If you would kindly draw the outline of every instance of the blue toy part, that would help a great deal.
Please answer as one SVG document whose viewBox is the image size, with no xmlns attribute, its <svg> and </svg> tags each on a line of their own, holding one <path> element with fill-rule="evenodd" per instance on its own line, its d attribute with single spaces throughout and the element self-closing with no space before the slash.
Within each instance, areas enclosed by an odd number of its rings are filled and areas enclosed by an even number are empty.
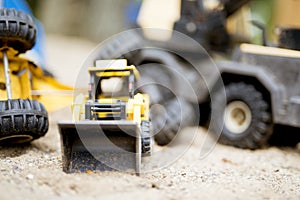
<svg viewBox="0 0 300 200">
<path fill-rule="evenodd" d="M 130 25 L 136 26 L 137 24 L 137 20 L 142 3 L 142 1 L 138 0 L 134 0 L 136 1 L 132 1 L 126 6 L 125 11 L 125 17 L 127 21 Z"/>
</svg>

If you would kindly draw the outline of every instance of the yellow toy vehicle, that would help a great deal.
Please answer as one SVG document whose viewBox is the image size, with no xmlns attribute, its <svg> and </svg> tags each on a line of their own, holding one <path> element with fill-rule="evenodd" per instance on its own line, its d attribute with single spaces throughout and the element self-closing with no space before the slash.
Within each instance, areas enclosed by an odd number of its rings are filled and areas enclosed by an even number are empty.
<svg viewBox="0 0 300 200">
<path fill-rule="evenodd" d="M 77 96 L 73 105 L 73 121 L 63 121 L 58 123 L 62 141 L 63 157 L 63 168 L 65 172 L 71 172 L 93 170 L 97 170 L 101 171 L 106 170 L 133 170 L 137 173 L 140 173 L 141 156 L 151 155 L 152 145 L 151 127 L 149 119 L 149 96 L 145 94 L 135 93 L 135 79 L 139 77 L 139 73 L 134 66 L 127 66 L 127 60 L 120 59 L 118 60 L 96 60 L 96 67 L 89 68 L 90 80 L 88 94 L 87 96 L 81 95 Z"/>
<path fill-rule="evenodd" d="M 43 105 L 36 100 L 38 96 L 33 96 L 32 90 L 34 90 L 36 86 L 36 79 L 43 76 L 43 70 L 28 60 L 19 55 L 32 48 L 35 43 L 36 35 L 36 27 L 32 18 L 28 15 L 22 12 L 12 9 L 0 8 L 0 58 L 3 59 L 3 63 L 0 63 L 0 145 L 8 145 L 29 142 L 40 137 L 45 135 L 48 129 L 48 115 Z"/>
</svg>

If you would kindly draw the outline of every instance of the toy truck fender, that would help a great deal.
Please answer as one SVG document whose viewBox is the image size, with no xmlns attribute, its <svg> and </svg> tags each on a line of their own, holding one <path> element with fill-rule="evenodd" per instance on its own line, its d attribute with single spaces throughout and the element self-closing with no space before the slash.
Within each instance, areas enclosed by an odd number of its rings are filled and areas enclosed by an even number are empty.
<svg viewBox="0 0 300 200">
<path fill-rule="evenodd" d="M 221 77 L 225 85 L 232 82 L 248 81 L 252 84 L 258 84 L 263 87 L 269 92 L 270 96 L 272 111 L 272 117 L 274 123 L 284 123 L 287 112 L 286 114 L 286 109 L 287 95 L 284 87 L 280 82 L 276 81 L 276 77 L 272 76 L 272 72 L 269 71 L 261 66 L 251 65 L 243 63 L 228 61 L 217 62 L 220 71 Z M 217 82 L 217 80 L 214 81 Z"/>
</svg>

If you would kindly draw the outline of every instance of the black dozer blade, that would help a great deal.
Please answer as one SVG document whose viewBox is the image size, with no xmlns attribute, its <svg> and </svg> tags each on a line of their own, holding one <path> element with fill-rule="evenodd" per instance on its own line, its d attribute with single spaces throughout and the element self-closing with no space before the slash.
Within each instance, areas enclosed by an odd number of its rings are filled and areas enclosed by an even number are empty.
<svg viewBox="0 0 300 200">
<path fill-rule="evenodd" d="M 141 158 L 141 143 L 140 130 L 137 124 L 134 121 L 112 120 L 110 121 L 81 121 L 77 122 L 67 121 L 62 121 L 58 123 L 61 138 L 63 167 L 64 172 L 68 173 L 94 171 L 124 171 L 132 173 L 140 174 Z"/>
</svg>

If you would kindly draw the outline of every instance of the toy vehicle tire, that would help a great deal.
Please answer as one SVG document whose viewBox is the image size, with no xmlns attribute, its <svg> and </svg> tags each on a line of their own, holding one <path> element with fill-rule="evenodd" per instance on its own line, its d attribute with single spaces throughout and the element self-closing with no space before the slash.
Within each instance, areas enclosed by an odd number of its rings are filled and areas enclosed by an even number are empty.
<svg viewBox="0 0 300 200">
<path fill-rule="evenodd" d="M 137 50 L 141 47 L 141 43 L 143 42 L 142 38 L 138 33 L 138 32 L 131 31 L 127 31 L 113 37 L 113 38 L 106 41 L 103 44 L 100 48 L 100 53 L 97 57 L 97 59 L 111 59 L 122 58 L 127 59 L 127 60 L 130 64 L 134 64 L 135 56 L 137 52 L 136 50 Z"/>
<path fill-rule="evenodd" d="M 48 130 L 49 126 L 48 118 L 48 114 L 45 108 L 42 104 L 35 100 L 24 99 L 12 99 L 14 100 L 0 101 L 0 145 L 9 145 L 13 144 L 26 143 L 39 138 L 45 135 Z"/>
<path fill-rule="evenodd" d="M 141 124 L 141 131 L 142 149 L 142 155 L 143 157 L 148 156 L 150 156 L 152 152 L 153 146 L 153 138 L 151 132 L 151 126 L 149 121 L 142 121 Z"/>
<path fill-rule="evenodd" d="M 212 121 L 212 133 L 217 137 L 219 142 L 223 144 L 234 146 L 241 148 L 255 149 L 260 148 L 266 145 L 273 131 L 273 125 L 271 117 L 270 105 L 264 100 L 262 93 L 258 91 L 255 87 L 249 84 L 241 83 L 232 83 L 226 86 L 225 85 L 226 98 L 226 102 L 225 110 L 221 102 L 224 97 L 220 91 L 215 93 L 216 102 L 219 102 L 212 108 L 212 112 L 216 112 L 216 116 Z M 237 112 L 237 119 L 239 123 L 236 127 L 235 122 L 229 120 L 236 119 L 229 116 L 234 116 L 233 112 Z M 243 109 L 245 110 L 245 114 L 242 115 L 243 117 L 238 116 L 239 112 L 244 112 Z M 247 120 L 248 117 L 249 122 L 240 121 L 240 119 Z M 216 130 L 222 130 L 221 136 Z M 234 107 L 235 111 L 230 108 L 230 106 Z M 241 111 L 237 110 L 241 108 Z"/>
<path fill-rule="evenodd" d="M 192 125 L 194 125 L 197 118 L 193 105 L 188 102 L 184 99 L 175 97 L 165 103 L 166 114 L 159 114 L 151 113 L 153 126 L 153 131 L 155 134 L 155 140 L 157 144 L 162 146 L 164 145 L 168 145 L 176 136 L 183 128 Z"/>
<path fill-rule="evenodd" d="M 0 11 L 0 47 L 8 47 L 12 48 L 20 53 L 23 53 L 30 49 L 34 46 L 36 38 L 36 26 L 34 21 L 32 17 L 24 12 L 18 11 L 14 9 L 1 8 Z"/>
</svg>

